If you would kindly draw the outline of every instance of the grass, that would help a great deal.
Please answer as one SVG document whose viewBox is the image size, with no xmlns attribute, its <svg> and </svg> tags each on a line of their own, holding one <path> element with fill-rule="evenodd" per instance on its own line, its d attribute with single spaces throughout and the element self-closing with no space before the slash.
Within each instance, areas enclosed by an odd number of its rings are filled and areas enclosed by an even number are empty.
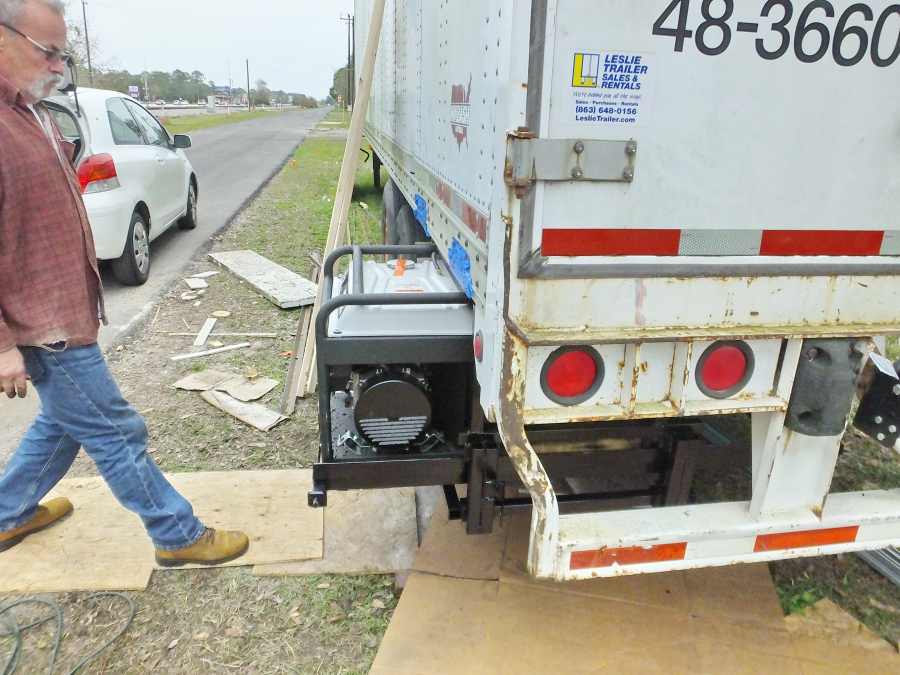
<svg viewBox="0 0 900 675">
<path fill-rule="evenodd" d="M 254 112 L 236 112 L 229 114 L 215 114 L 209 115 L 205 114 L 188 116 L 168 117 L 161 115 L 160 120 L 170 134 L 183 134 L 203 129 L 242 122 L 267 116 L 282 113 L 274 111 L 256 111 Z"/>
</svg>

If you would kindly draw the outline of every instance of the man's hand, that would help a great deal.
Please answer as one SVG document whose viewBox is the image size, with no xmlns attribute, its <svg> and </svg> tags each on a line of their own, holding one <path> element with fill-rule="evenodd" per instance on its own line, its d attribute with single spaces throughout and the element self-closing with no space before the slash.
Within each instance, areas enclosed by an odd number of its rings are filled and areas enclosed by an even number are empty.
<svg viewBox="0 0 900 675">
<path fill-rule="evenodd" d="M 27 393 L 27 376 L 23 357 L 18 348 L 14 347 L 0 354 L 0 391 L 6 394 L 8 398 L 15 398 L 18 394 L 19 398 L 25 398 Z"/>
</svg>

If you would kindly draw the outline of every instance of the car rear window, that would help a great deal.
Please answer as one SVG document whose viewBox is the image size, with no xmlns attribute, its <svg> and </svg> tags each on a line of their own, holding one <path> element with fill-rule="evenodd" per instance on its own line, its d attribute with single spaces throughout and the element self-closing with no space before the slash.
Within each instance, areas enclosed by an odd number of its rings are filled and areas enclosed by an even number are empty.
<svg viewBox="0 0 900 675">
<path fill-rule="evenodd" d="M 113 139 L 117 145 L 143 145 L 145 142 L 138 124 L 125 106 L 123 100 L 118 98 L 112 98 L 107 101 L 107 112 Z"/>
</svg>

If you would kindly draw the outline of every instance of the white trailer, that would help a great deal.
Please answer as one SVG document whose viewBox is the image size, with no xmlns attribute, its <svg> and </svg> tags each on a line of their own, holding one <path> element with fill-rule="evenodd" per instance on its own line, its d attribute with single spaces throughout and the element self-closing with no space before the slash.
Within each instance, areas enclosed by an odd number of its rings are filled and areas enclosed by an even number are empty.
<svg viewBox="0 0 900 675">
<path fill-rule="evenodd" d="M 386 191 L 386 218 L 392 244 L 430 240 L 438 253 L 420 272 L 445 281 L 391 289 L 359 249 L 339 310 L 321 319 L 319 382 L 349 380 L 339 406 L 331 387 L 323 386 L 323 452 L 311 501 L 322 503 L 326 490 L 392 484 L 469 483 L 462 514 L 471 532 L 484 531 L 496 507 L 513 502 L 502 464 L 509 464 L 533 503 L 529 569 L 536 576 L 561 580 L 660 571 L 877 548 L 900 544 L 900 489 L 830 494 L 831 480 L 862 367 L 880 364 L 879 391 L 894 389 L 897 373 L 872 353 L 872 336 L 900 333 L 900 6 L 885 0 L 758 0 L 387 0 L 365 133 L 391 179 Z M 436 371 L 417 372 L 416 340 L 444 335 L 471 341 L 467 358 L 447 356 L 456 373 L 472 367 L 475 404 L 461 421 L 390 456 L 357 426 L 341 436 L 332 428 L 340 407 L 355 410 L 367 385 L 383 383 L 396 359 L 382 357 L 386 323 L 407 337 L 405 381 L 434 395 Z M 705 461 L 702 446 L 721 444 L 697 417 L 750 414 L 752 491 L 745 502 L 685 504 L 686 465 Z M 613 473 L 643 452 L 654 433 L 666 459 L 663 494 L 636 508 L 615 508 L 622 498 L 586 511 L 573 486 L 591 465 Z M 326 364 L 330 341 L 336 346 L 355 296 L 376 294 L 391 306 L 356 307 L 355 348 L 370 351 L 368 376 L 346 354 Z M 886 446 L 896 442 L 899 406 L 879 394 L 876 413 L 857 424 Z M 372 0 L 356 0 L 356 54 L 363 54 Z M 423 308 L 399 304 L 417 292 L 432 296 L 429 320 L 408 320 Z M 381 428 L 422 416 L 379 409 Z M 385 318 L 367 332 L 360 316 Z M 352 457 L 334 451 L 345 440 L 355 449 Z"/>
</svg>

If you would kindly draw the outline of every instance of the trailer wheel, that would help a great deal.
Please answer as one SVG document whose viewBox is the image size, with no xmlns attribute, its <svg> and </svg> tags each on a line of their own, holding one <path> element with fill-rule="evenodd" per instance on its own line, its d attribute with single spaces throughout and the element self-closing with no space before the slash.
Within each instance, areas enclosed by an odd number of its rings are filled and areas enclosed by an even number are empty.
<svg viewBox="0 0 900 675">
<path fill-rule="evenodd" d="M 400 210 L 406 203 L 402 193 L 392 179 L 388 181 L 383 190 L 383 218 L 382 220 L 384 243 L 390 245 L 397 245 L 398 241 L 397 236 L 397 217 Z"/>
<path fill-rule="evenodd" d="M 381 188 L 381 171 L 382 163 L 379 156 L 373 150 L 372 154 L 373 172 L 373 178 L 374 186 L 376 190 Z"/>
<path fill-rule="evenodd" d="M 428 240 L 426 236 L 414 215 L 411 208 L 405 204 L 400 210 L 397 217 L 396 228 L 399 245 L 411 245 Z"/>
</svg>

